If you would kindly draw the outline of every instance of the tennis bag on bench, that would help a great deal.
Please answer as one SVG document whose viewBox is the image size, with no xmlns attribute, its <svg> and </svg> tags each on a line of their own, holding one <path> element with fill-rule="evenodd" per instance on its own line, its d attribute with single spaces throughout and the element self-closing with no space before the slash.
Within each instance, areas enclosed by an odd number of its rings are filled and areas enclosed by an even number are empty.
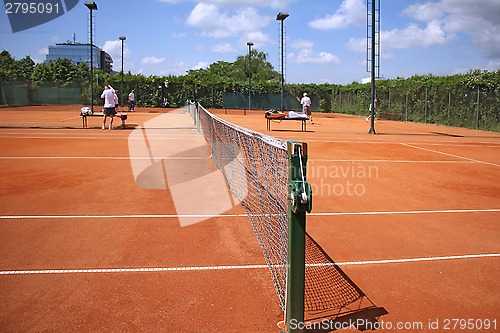
<svg viewBox="0 0 500 333">
<path fill-rule="evenodd" d="M 93 113 L 93 111 L 88 107 L 82 107 L 81 110 L 81 115 L 92 115 Z"/>
<path fill-rule="evenodd" d="M 286 118 L 287 114 L 279 111 L 273 110 L 269 110 L 265 112 L 265 118 L 270 119 L 280 120 Z"/>
</svg>

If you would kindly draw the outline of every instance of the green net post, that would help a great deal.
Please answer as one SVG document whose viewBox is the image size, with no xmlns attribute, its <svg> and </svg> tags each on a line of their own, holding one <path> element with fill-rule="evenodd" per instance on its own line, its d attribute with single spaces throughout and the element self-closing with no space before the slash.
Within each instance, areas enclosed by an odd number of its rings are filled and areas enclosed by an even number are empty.
<svg viewBox="0 0 500 333">
<path fill-rule="evenodd" d="M 311 187 L 306 181 L 307 144 L 293 141 L 288 141 L 289 174 L 288 175 L 288 239 L 288 261 L 286 301 L 285 316 L 287 332 L 301 332 L 300 326 L 303 326 L 304 320 L 305 268 L 306 217 L 306 212 L 310 212 L 312 207 L 312 202 Z"/>
</svg>

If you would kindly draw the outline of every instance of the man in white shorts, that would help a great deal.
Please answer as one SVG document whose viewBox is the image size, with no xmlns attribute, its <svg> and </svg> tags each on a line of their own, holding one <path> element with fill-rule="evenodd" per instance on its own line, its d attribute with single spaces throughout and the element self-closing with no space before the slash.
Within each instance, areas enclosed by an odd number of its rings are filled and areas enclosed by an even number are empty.
<svg viewBox="0 0 500 333">
<path fill-rule="evenodd" d="M 314 122 L 312 119 L 311 109 L 311 105 L 312 103 L 310 98 L 309 98 L 307 93 L 305 93 L 304 92 L 303 97 L 300 102 L 303 108 L 302 107 L 302 112 L 307 115 L 310 119 L 312 124 L 314 124 Z"/>
<path fill-rule="evenodd" d="M 103 122 L 102 127 L 103 131 L 106 127 L 106 121 L 107 117 L 110 117 L 109 129 L 112 130 L 113 128 L 112 124 L 113 124 L 114 115 L 116 115 L 116 110 L 115 106 L 118 102 L 118 97 L 117 99 L 116 95 L 109 85 L 106 85 L 103 92 L 102 92 L 101 96 L 104 100 Z"/>
</svg>

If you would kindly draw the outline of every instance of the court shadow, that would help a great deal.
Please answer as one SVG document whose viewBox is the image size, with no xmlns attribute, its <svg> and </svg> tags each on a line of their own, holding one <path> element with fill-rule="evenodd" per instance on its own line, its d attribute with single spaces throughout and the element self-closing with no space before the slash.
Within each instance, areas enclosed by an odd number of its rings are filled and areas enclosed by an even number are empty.
<svg viewBox="0 0 500 333">
<path fill-rule="evenodd" d="M 382 307 L 377 307 L 368 297 L 347 275 L 308 233 L 306 236 L 306 258 L 305 307 L 306 332 L 316 333 L 329 332 L 347 328 L 352 326 L 361 331 L 377 328 L 378 318 L 389 313 Z"/>
</svg>

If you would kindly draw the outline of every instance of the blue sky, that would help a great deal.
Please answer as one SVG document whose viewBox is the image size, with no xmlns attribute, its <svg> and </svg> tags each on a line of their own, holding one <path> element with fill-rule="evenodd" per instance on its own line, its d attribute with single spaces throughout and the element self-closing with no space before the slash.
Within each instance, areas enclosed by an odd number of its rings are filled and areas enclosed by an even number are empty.
<svg viewBox="0 0 500 333">
<path fill-rule="evenodd" d="M 126 36 L 124 68 L 126 72 L 139 73 L 146 75 L 184 75 L 187 70 L 205 67 L 219 60 L 231 62 L 248 51 L 247 42 L 252 41 L 256 50 L 265 52 L 275 69 L 279 69 L 279 24 L 275 16 L 282 10 L 290 15 L 284 22 L 286 31 L 286 81 L 292 83 L 328 83 L 346 84 L 370 76 L 366 71 L 366 0 L 144 0 L 140 1 L 122 0 L 96 0 L 99 9 L 94 12 L 95 44 L 110 53 L 114 60 L 114 70 L 121 70 L 121 43 L 118 36 Z M 385 78 L 408 77 L 417 74 L 451 75 L 475 69 L 495 71 L 500 69 L 500 0 L 381 0 L 381 53 L 380 74 Z M 76 7 L 55 20 L 18 33 L 12 33 L 5 11 L 0 14 L 0 48 L 9 51 L 17 60 L 29 55 L 37 62 L 44 61 L 50 45 L 71 40 L 74 32 L 78 42 L 88 42 L 88 27 L 89 11 L 81 0 Z"/>
</svg>

